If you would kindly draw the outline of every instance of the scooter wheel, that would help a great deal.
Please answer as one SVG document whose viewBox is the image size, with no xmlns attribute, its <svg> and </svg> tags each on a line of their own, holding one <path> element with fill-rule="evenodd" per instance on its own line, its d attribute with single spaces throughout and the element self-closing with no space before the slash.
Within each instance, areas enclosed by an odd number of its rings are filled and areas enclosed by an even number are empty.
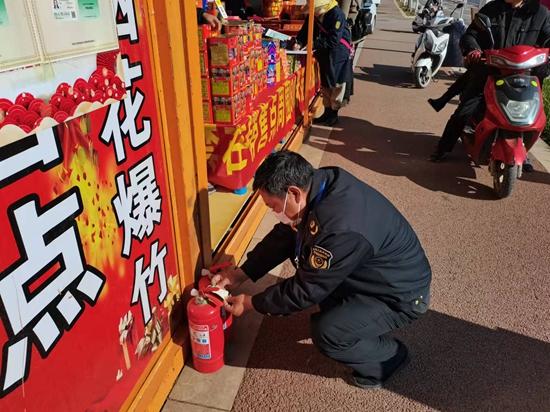
<svg viewBox="0 0 550 412">
<path fill-rule="evenodd" d="M 431 80 L 431 71 L 429 68 L 425 67 L 415 67 L 414 75 L 415 77 L 415 83 L 418 88 L 426 88 L 429 84 Z"/>
<path fill-rule="evenodd" d="M 496 194 L 498 198 L 502 199 L 508 197 L 512 192 L 515 183 L 518 177 L 518 166 L 514 165 L 509 165 L 501 161 L 493 161 L 493 164 L 491 165 L 491 169 L 493 173 L 493 187 Z"/>
</svg>

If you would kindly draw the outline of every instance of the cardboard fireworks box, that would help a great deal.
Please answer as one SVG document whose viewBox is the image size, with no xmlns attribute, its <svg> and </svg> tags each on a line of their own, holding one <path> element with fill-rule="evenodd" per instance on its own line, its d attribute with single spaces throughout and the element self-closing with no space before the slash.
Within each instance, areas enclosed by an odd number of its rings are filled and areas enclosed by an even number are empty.
<svg viewBox="0 0 550 412">
<path fill-rule="evenodd" d="M 202 100 L 205 101 L 211 101 L 212 94 L 211 93 L 211 89 L 210 78 L 208 77 L 203 76 L 202 78 L 201 76 L 201 84 Z"/>
<path fill-rule="evenodd" d="M 202 51 L 207 51 L 208 47 L 207 43 L 209 38 L 214 37 L 214 33 L 210 25 L 208 24 L 204 24 L 199 26 L 198 32 L 199 42 L 199 49 Z"/>
<path fill-rule="evenodd" d="M 200 64 L 201 76 L 203 76 L 207 77 L 210 75 L 209 64 L 208 51 L 204 50 L 199 52 Z"/>
<path fill-rule="evenodd" d="M 241 65 L 236 65 L 229 68 L 212 68 L 212 72 L 211 85 L 212 95 L 216 96 L 227 97 L 235 95 L 240 90 L 241 82 Z"/>
<path fill-rule="evenodd" d="M 212 105 L 210 101 L 204 101 L 202 102 L 203 108 L 203 121 L 206 123 L 213 123 L 214 120 L 213 117 Z"/>
<path fill-rule="evenodd" d="M 240 55 L 239 40 L 238 36 L 222 36 L 218 37 L 215 37 L 208 39 L 208 46 L 210 54 L 210 64 L 211 68 L 218 67 L 232 67 L 240 63 L 241 53 Z"/>
<path fill-rule="evenodd" d="M 223 97 L 213 96 L 213 112 L 214 122 L 217 124 L 236 124 L 246 112 L 246 99 L 243 93 L 237 93 L 236 95 L 229 97 Z"/>
</svg>

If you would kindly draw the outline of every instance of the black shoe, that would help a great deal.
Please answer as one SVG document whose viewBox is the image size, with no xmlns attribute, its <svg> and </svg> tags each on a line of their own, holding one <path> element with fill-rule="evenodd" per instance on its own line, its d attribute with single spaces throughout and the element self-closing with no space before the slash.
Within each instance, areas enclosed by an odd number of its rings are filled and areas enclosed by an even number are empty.
<svg viewBox="0 0 550 412">
<path fill-rule="evenodd" d="M 431 98 L 427 100 L 429 101 L 428 102 L 436 112 L 438 112 L 442 110 L 445 107 L 446 103 L 443 99 L 444 98 L 432 99 Z"/>
<path fill-rule="evenodd" d="M 438 163 L 443 161 L 445 160 L 447 156 L 447 152 L 437 150 L 431 155 L 430 156 L 430 161 Z"/>
<path fill-rule="evenodd" d="M 313 119 L 313 124 L 317 125 L 321 125 L 326 123 L 327 120 L 333 116 L 333 110 L 329 108 L 325 107 L 324 112 L 320 117 L 316 118 Z"/>
<path fill-rule="evenodd" d="M 362 389 L 381 389 L 383 386 L 383 382 L 375 378 L 363 377 L 356 372 L 353 372 L 352 377 L 352 384 Z"/>
<path fill-rule="evenodd" d="M 393 370 L 388 373 L 383 380 L 371 377 L 362 376 L 356 372 L 353 372 L 352 377 L 352 384 L 362 389 L 381 389 L 387 381 L 398 372 L 408 365 L 410 362 L 410 356 L 407 348 L 401 341 L 397 340 L 398 346 L 398 350 L 395 356 L 386 362 L 397 363 Z"/>
<path fill-rule="evenodd" d="M 534 168 L 529 159 L 527 158 L 523 164 L 522 168 L 523 172 L 530 173 L 534 172 Z"/>
<path fill-rule="evenodd" d="M 338 123 L 339 120 L 338 113 L 337 111 L 333 111 L 333 115 L 330 117 L 325 121 L 325 125 L 331 127 Z"/>
</svg>

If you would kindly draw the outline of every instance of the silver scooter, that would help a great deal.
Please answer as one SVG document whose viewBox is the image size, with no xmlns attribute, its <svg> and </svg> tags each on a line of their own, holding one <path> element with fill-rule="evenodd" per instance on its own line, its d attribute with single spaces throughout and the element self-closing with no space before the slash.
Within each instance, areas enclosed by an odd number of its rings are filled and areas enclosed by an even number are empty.
<svg viewBox="0 0 550 412">
<path fill-rule="evenodd" d="M 462 19 L 452 17 L 455 11 L 464 7 L 464 3 L 459 3 L 451 13 L 451 17 L 441 18 L 436 18 L 430 22 L 430 24 L 420 28 L 420 34 L 416 42 L 415 50 L 412 56 L 412 62 L 411 66 L 414 76 L 414 80 L 417 87 L 422 88 L 426 88 L 442 66 L 446 56 L 450 35 L 445 33 L 445 29 L 453 24 L 464 24 Z"/>
</svg>

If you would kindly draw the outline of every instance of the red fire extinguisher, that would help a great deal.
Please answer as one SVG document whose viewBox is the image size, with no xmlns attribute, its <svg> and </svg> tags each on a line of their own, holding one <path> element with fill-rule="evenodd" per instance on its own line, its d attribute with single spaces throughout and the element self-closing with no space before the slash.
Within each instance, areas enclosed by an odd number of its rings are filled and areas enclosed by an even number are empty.
<svg viewBox="0 0 550 412">
<path fill-rule="evenodd" d="M 203 373 L 210 373 L 215 372 L 221 368 L 224 364 L 224 352 L 225 340 L 224 331 L 231 326 L 233 316 L 224 309 L 224 298 L 227 292 L 213 286 L 208 282 L 199 282 L 199 291 L 194 290 L 193 296 L 188 303 L 187 310 L 193 358 L 193 363 L 196 370 Z M 209 279 L 205 275 L 203 278 Z"/>
</svg>

